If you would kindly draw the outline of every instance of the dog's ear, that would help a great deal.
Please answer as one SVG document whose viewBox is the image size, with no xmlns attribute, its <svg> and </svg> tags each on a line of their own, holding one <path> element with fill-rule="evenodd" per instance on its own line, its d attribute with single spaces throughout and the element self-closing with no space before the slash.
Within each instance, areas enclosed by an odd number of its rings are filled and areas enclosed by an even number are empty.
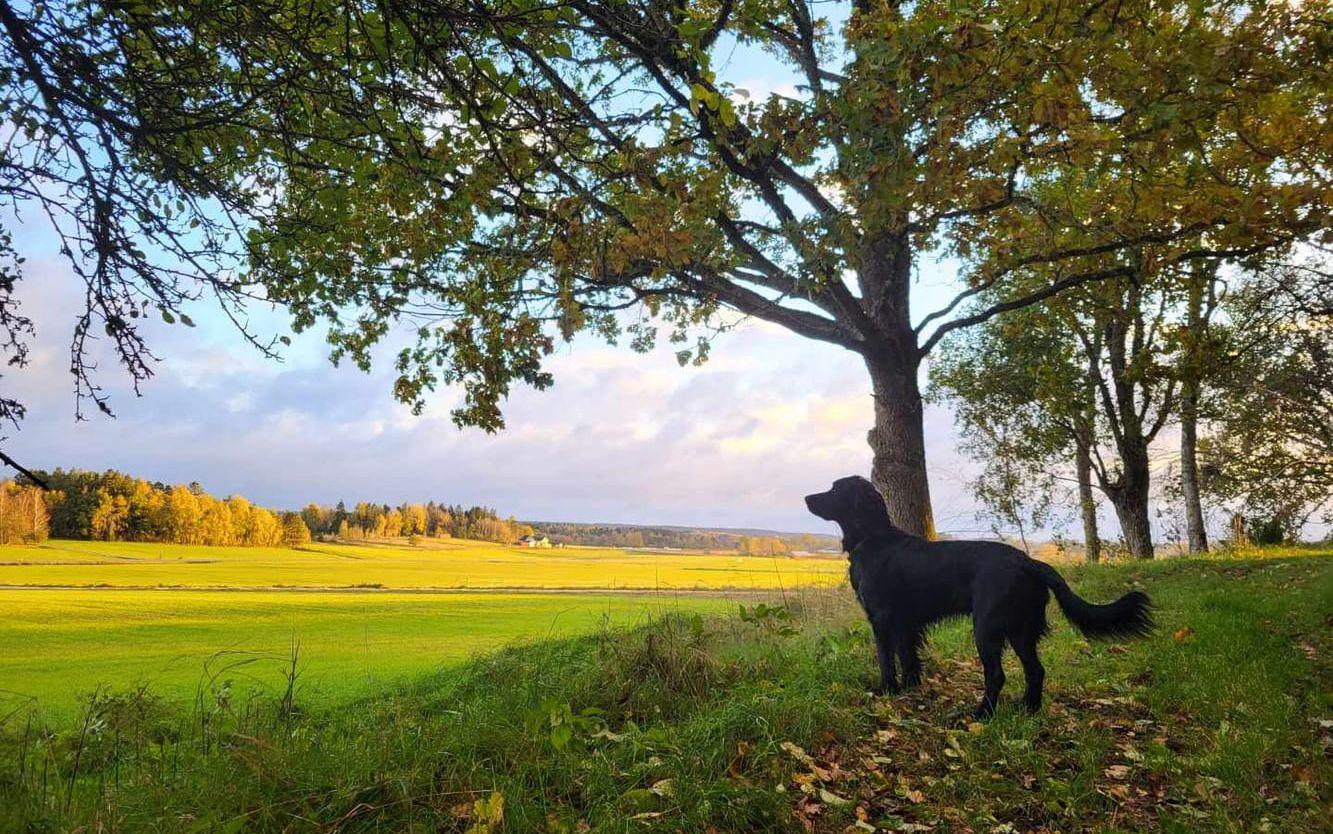
<svg viewBox="0 0 1333 834">
<path fill-rule="evenodd" d="M 859 478 L 852 495 L 852 509 L 860 525 L 869 530 L 877 530 L 894 529 L 883 498 L 870 481 Z"/>
</svg>

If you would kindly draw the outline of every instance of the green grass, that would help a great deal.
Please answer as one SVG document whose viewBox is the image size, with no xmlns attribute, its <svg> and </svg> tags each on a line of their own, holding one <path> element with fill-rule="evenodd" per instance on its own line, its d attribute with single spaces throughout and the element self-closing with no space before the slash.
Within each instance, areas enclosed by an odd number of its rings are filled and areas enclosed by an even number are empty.
<svg viewBox="0 0 1333 834">
<path fill-rule="evenodd" d="M 793 620 L 678 615 L 633 629 L 609 628 L 496 652 L 350 704 L 328 706 L 299 688 L 242 698 L 230 689 L 207 690 L 186 710 L 137 690 L 88 701 L 80 720 L 53 730 L 15 714 L 0 731 L 0 831 L 566 832 L 871 830 L 930 831 L 1308 832 L 1328 829 L 1333 673 L 1329 616 L 1333 606 L 1333 557 L 1184 561 L 1071 568 L 1077 590 L 1100 601 L 1138 585 L 1154 595 L 1160 627 L 1152 638 L 1123 645 L 1088 645 L 1059 618 L 1043 652 L 1048 670 L 1048 709 L 1032 718 L 1006 704 L 989 725 L 969 721 L 981 677 L 964 623 L 947 624 L 933 635 L 923 688 L 907 695 L 872 699 L 864 689 L 873 672 L 868 636 L 843 588 L 789 592 Z M 1008 701 L 1022 689 L 1021 671 L 1011 662 Z"/>
<path fill-rule="evenodd" d="M 294 644 L 298 646 L 307 699 L 333 702 L 378 691 L 405 677 L 425 673 L 515 641 L 581 633 L 597 626 L 634 624 L 667 611 L 715 611 L 728 602 L 696 591 L 762 591 L 841 581 L 846 566 L 838 560 L 753 558 L 724 554 L 657 553 L 604 548 L 527 549 L 466 540 L 428 539 L 413 547 L 402 541 L 352 545 L 317 543 L 305 549 L 207 547 L 149 543 L 52 541 L 38 547 L 0 546 L 0 623 L 0 714 L 34 702 L 52 722 L 72 719 L 82 698 L 103 683 L 117 689 L 144 683 L 172 702 L 190 701 L 201 684 L 213 678 L 234 679 L 238 689 L 278 686 Z M 578 594 L 511 593 L 508 589 L 577 590 Z"/>
<path fill-rule="evenodd" d="M 238 689 L 279 687 L 294 644 L 298 647 L 302 677 L 308 700 L 335 701 L 379 691 L 408 676 L 423 674 L 513 642 L 582 633 L 604 625 L 636 625 L 668 611 L 715 611 L 730 604 L 716 598 L 668 595 L 530 594 L 475 592 L 445 594 L 241 591 L 136 591 L 98 590 L 0 590 L 0 647 L 0 714 L 31 702 L 55 722 L 72 720 L 86 695 L 102 684 L 118 689 L 145 684 L 172 702 L 188 702 L 208 679 L 233 680 Z"/>
</svg>

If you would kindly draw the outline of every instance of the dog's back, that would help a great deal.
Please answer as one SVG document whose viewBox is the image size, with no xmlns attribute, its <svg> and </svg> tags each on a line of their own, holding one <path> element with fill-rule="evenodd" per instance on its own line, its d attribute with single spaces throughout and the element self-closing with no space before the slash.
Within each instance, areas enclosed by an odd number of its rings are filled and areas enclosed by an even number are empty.
<svg viewBox="0 0 1333 834">
<path fill-rule="evenodd" d="M 924 626 L 947 617 L 972 613 L 979 598 L 984 600 L 988 591 L 1008 590 L 1017 582 L 1038 589 L 1041 583 L 1024 571 L 1022 562 L 1029 558 L 1022 552 L 1002 543 L 975 541 L 928 541 L 901 532 L 871 537 L 860 544 L 851 555 L 850 575 L 857 595 L 868 615 L 887 614 L 909 625 Z"/>
</svg>

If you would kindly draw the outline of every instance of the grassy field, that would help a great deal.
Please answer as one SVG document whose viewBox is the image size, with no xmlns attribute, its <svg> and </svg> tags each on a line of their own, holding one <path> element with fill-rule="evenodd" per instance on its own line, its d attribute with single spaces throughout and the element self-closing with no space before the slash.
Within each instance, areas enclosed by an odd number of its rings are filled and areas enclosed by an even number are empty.
<svg viewBox="0 0 1333 834">
<path fill-rule="evenodd" d="M 296 644 L 302 681 L 308 700 L 335 701 L 379 691 L 406 677 L 425 673 L 516 641 L 583 633 L 602 626 L 640 624 L 670 611 L 717 611 L 735 604 L 705 596 L 481 593 L 438 594 L 241 591 L 132 591 L 100 590 L 0 590 L 0 709 L 0 715 L 29 704 L 39 707 L 49 721 L 70 722 L 88 693 L 103 684 L 119 690 L 144 683 L 173 702 L 188 702 L 211 684 L 231 681 L 238 694 L 253 689 L 280 690 Z"/>
<path fill-rule="evenodd" d="M 102 683 L 120 689 L 144 683 L 172 701 L 188 701 L 210 681 L 232 680 L 237 690 L 280 687 L 295 644 L 308 698 L 340 699 L 375 692 L 407 676 L 424 673 L 514 641 L 582 633 L 597 626 L 637 624 L 668 611 L 715 611 L 734 604 L 698 591 L 767 590 L 839 581 L 846 569 L 840 561 L 775 559 L 586 548 L 531 550 L 477 542 L 432 540 L 420 545 L 314 545 L 307 549 L 217 548 L 157 544 L 54 541 L 39 547 L 0 547 L 0 634 L 0 714 L 35 703 L 51 721 L 72 720 L 80 700 Z M 545 590 L 549 593 L 515 593 L 500 589 Z M 580 593 L 554 594 L 552 589 L 576 589 Z"/>
<path fill-rule="evenodd" d="M 276 587 L 344 588 L 366 586 L 405 589 L 569 588 L 574 589 L 769 589 L 814 583 L 835 584 L 844 578 L 846 567 L 842 559 L 787 559 L 680 553 L 653 553 L 604 548 L 531 549 L 460 540 L 425 540 L 421 546 L 314 544 L 303 549 L 184 546 L 166 544 L 54 540 L 38 547 L 0 546 L 0 585 L 271 588 Z"/>
<path fill-rule="evenodd" d="M 1023 676 L 1010 657 L 1007 700 L 992 723 L 970 720 L 981 677 L 965 623 L 948 623 L 933 634 L 923 688 L 901 696 L 873 698 L 865 691 L 874 671 L 869 639 L 845 588 L 792 590 L 778 613 L 740 618 L 682 614 L 632 629 L 611 628 L 499 651 L 345 705 L 273 691 L 244 701 L 231 692 L 210 691 L 187 709 L 163 703 L 144 691 L 102 696 L 88 703 L 78 721 L 53 731 L 14 717 L 0 727 L 0 831 L 521 832 L 748 831 L 1067 832 L 1327 832 L 1333 737 L 1333 556 L 1276 559 L 1178 560 L 1065 569 L 1079 592 L 1102 601 L 1135 586 L 1153 595 L 1160 627 L 1147 641 L 1089 645 L 1057 615 L 1043 652 L 1048 670 L 1048 707 L 1034 718 L 1013 709 Z"/>
</svg>

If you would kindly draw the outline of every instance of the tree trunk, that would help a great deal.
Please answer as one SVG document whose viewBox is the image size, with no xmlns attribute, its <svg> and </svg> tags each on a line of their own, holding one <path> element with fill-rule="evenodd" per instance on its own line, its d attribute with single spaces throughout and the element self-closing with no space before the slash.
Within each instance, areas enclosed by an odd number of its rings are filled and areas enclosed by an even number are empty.
<svg viewBox="0 0 1333 834">
<path fill-rule="evenodd" d="M 911 323 L 910 298 L 912 259 L 910 240 L 905 234 L 884 234 L 870 237 L 854 263 L 864 296 L 875 300 L 865 311 L 866 347 L 862 353 L 871 377 L 875 422 L 867 437 L 873 454 L 871 480 L 884 497 L 892 522 L 904 531 L 930 539 L 936 538 L 928 486 L 924 442 L 923 403 L 917 379 L 921 360 L 916 333 Z"/>
<path fill-rule="evenodd" d="M 1097 510 L 1093 492 L 1090 454 L 1087 448 L 1080 444 L 1076 453 L 1076 465 L 1080 507 L 1084 535 L 1086 559 L 1090 562 L 1096 562 L 1100 560 L 1101 547 L 1096 514 Z"/>
<path fill-rule="evenodd" d="M 1234 513 L 1231 518 L 1232 546 L 1234 548 L 1248 547 L 1250 543 L 1244 517 L 1238 513 Z"/>
<path fill-rule="evenodd" d="M 1208 548 L 1200 499 L 1199 474 L 1197 459 L 1197 430 L 1202 354 L 1207 327 L 1204 299 L 1205 286 L 1214 280 L 1217 270 L 1217 262 L 1205 262 L 1197 265 L 1189 277 L 1187 303 L 1187 326 L 1184 355 L 1180 406 L 1181 434 L 1181 486 L 1184 500 L 1189 550 L 1192 554 L 1206 552 Z"/>
<path fill-rule="evenodd" d="M 1150 478 L 1146 445 L 1142 448 L 1122 448 L 1121 453 L 1123 471 L 1118 483 L 1108 489 L 1104 488 L 1115 509 L 1126 545 L 1132 557 L 1150 560 L 1154 554 L 1149 511 L 1149 492 Z"/>
<path fill-rule="evenodd" d="M 875 424 L 866 437 L 873 453 L 871 480 L 884 497 L 892 522 L 904 531 L 931 539 L 936 537 L 929 493 L 924 443 L 923 404 L 918 384 L 916 362 L 897 363 L 868 359 L 867 364 L 871 377 L 874 402 Z"/>
<path fill-rule="evenodd" d="M 1202 553 L 1208 551 L 1208 546 L 1200 499 L 1197 454 L 1197 433 L 1198 385 L 1197 380 L 1187 379 L 1182 388 L 1181 403 L 1181 444 L 1180 448 L 1181 464 L 1181 484 L 1184 501 L 1189 549 L 1190 553 Z"/>
</svg>

